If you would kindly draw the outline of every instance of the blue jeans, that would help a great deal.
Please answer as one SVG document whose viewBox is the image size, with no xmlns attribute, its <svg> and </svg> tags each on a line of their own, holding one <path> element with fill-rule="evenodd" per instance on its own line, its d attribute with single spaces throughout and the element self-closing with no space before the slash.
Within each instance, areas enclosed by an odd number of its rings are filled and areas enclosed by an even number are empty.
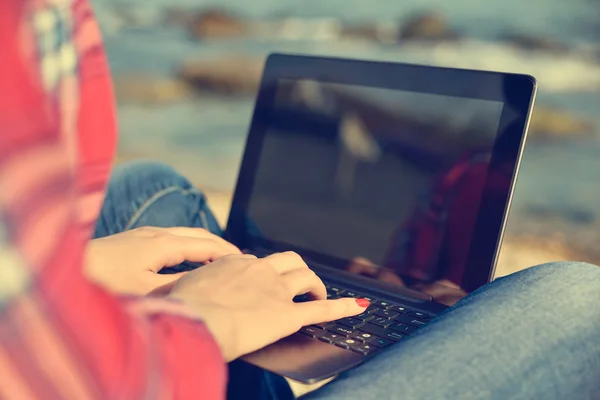
<svg viewBox="0 0 600 400">
<path fill-rule="evenodd" d="M 496 280 L 471 294 L 399 345 L 362 366 L 346 373 L 328 385 L 305 397 L 309 399 L 446 399 L 600 399 L 600 268 L 582 263 L 555 263 L 536 267 Z M 97 238 L 141 226 L 183 226 L 204 227 L 220 235 L 221 229 L 207 206 L 205 197 L 184 178 L 169 167 L 155 163 L 139 162 L 117 168 L 114 173 L 96 231 Z M 229 399 L 289 399 L 294 396 L 284 379 L 238 361 L 230 364 Z"/>
</svg>

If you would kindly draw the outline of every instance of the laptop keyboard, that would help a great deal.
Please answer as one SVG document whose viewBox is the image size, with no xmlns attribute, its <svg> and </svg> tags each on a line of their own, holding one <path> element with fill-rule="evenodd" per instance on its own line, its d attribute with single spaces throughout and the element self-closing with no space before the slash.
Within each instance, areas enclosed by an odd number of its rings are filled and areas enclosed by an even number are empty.
<svg viewBox="0 0 600 400">
<path fill-rule="evenodd" d="M 433 316 L 398 304 L 367 296 L 333 283 L 323 281 L 326 285 L 328 299 L 335 299 L 344 297 L 365 298 L 371 302 L 370 306 L 361 314 L 353 317 L 340 319 L 335 321 L 303 327 L 299 332 L 303 334 L 333 345 L 364 355 L 371 355 L 395 344 L 418 329 L 428 324 Z M 297 296 L 294 301 L 298 302 L 309 301 L 308 296 Z"/>
</svg>

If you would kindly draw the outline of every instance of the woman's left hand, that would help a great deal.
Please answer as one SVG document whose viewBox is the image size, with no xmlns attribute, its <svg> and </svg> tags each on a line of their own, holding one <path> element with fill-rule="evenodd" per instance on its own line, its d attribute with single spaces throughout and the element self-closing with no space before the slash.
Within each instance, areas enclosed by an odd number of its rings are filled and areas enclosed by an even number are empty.
<svg viewBox="0 0 600 400">
<path fill-rule="evenodd" d="M 185 261 L 200 263 L 208 263 L 226 255 L 242 254 L 238 248 L 225 240 L 201 228 L 187 228 L 183 227 L 165 228 L 143 227 L 103 238 L 91 240 L 88 244 L 85 255 L 85 272 L 88 277 L 110 290 L 122 294 L 140 295 L 153 294 L 167 294 L 183 273 L 173 274 L 157 274 L 162 269 L 178 265 Z"/>
</svg>

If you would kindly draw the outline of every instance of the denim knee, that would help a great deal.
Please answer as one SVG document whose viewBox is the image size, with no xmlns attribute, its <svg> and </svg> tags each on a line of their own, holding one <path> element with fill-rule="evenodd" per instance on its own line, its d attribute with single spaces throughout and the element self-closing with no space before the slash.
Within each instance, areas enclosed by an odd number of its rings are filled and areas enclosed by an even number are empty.
<svg viewBox="0 0 600 400">
<path fill-rule="evenodd" d="M 523 291 L 531 300 L 543 299 L 549 309 L 557 313 L 568 315 L 569 320 L 576 325 L 580 324 L 587 326 L 594 325 L 600 335 L 600 267 L 592 264 L 581 262 L 553 262 L 532 267 L 517 273 L 511 278 L 507 278 L 507 283 L 517 286 L 516 290 Z"/>
<path fill-rule="evenodd" d="M 600 288 L 600 267 L 595 265 L 583 262 L 562 261 L 560 262 L 554 262 L 543 264 L 526 269 L 515 274 L 522 280 L 527 282 L 549 287 L 557 285 L 564 285 L 569 282 L 577 283 L 581 286 Z"/>
<path fill-rule="evenodd" d="M 188 189 L 193 186 L 189 181 L 172 167 L 166 164 L 160 162 L 144 160 L 137 160 L 117 165 L 114 169 L 111 176 L 110 187 L 114 187 L 121 190 L 132 187 L 138 191 L 144 187 L 150 186 L 154 188 L 159 187 L 178 186 L 184 189 Z"/>
<path fill-rule="evenodd" d="M 136 161 L 120 165 L 114 169 L 111 178 L 107 191 L 105 200 L 95 232 L 94 237 L 103 237 L 138 227 L 145 226 L 168 227 L 176 226 L 199 227 L 207 229 L 216 234 L 223 233 L 207 204 L 205 195 L 188 180 L 171 167 L 161 163 L 149 161 Z"/>
</svg>

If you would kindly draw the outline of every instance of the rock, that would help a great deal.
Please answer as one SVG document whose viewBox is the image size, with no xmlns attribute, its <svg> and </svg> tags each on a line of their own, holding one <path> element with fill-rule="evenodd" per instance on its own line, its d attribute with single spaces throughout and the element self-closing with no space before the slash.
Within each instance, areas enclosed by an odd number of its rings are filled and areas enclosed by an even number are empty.
<svg viewBox="0 0 600 400">
<path fill-rule="evenodd" d="M 520 34 L 509 34 L 503 37 L 504 40 L 514 46 L 523 50 L 532 51 L 541 51 L 559 53 L 563 53 L 569 51 L 570 49 L 568 45 L 548 37 Z"/>
<path fill-rule="evenodd" d="M 183 63 L 179 69 L 178 73 L 178 77 L 192 87 L 198 92 L 207 92 L 228 95 L 255 95 L 258 89 L 264 65 L 264 59 L 259 59 L 242 56 L 235 56 L 227 58 L 212 60 L 188 60 Z"/>
<path fill-rule="evenodd" d="M 340 32 L 340 37 L 344 39 L 360 40 L 371 41 L 384 44 L 392 44 L 398 42 L 399 30 L 398 26 L 385 26 L 374 24 L 364 24 L 360 25 L 343 25 Z"/>
<path fill-rule="evenodd" d="M 416 15 L 408 19 L 406 23 L 401 27 L 399 34 L 399 39 L 410 40 L 426 40 L 430 41 L 447 40 L 454 40 L 459 38 L 459 36 L 455 31 L 451 29 L 444 15 L 436 12 L 427 12 L 422 14 Z"/>
<path fill-rule="evenodd" d="M 533 112 L 530 125 L 530 134 L 540 137 L 565 137 L 576 135 L 589 135 L 594 134 L 596 128 L 594 123 L 584 119 L 567 111 L 541 106 L 536 106 Z"/>
<path fill-rule="evenodd" d="M 358 39 L 373 41 L 379 41 L 379 35 L 377 26 L 373 25 L 360 25 L 358 26 L 344 26 L 341 32 L 341 36 L 345 38 Z"/>
<path fill-rule="evenodd" d="M 594 212 L 590 210 L 582 209 L 580 207 L 576 206 L 551 207 L 537 204 L 532 204 L 527 207 L 527 210 L 530 217 L 541 219 L 547 222 L 552 221 L 561 220 L 569 224 L 580 225 L 589 225 L 596 222 L 596 216 Z"/>
<path fill-rule="evenodd" d="M 241 18 L 230 12 L 218 9 L 212 9 L 199 12 L 188 21 L 186 25 L 192 37 L 199 40 L 230 39 L 244 36 L 249 33 L 250 28 L 248 24 Z M 176 15 L 170 19 L 182 19 L 181 15 Z"/>
<path fill-rule="evenodd" d="M 127 74 L 114 77 L 115 90 L 118 101 L 123 102 L 131 102 L 149 105 L 161 104 L 184 100 L 188 98 L 192 93 L 191 89 L 186 83 L 176 79 L 136 74 Z"/>
</svg>

